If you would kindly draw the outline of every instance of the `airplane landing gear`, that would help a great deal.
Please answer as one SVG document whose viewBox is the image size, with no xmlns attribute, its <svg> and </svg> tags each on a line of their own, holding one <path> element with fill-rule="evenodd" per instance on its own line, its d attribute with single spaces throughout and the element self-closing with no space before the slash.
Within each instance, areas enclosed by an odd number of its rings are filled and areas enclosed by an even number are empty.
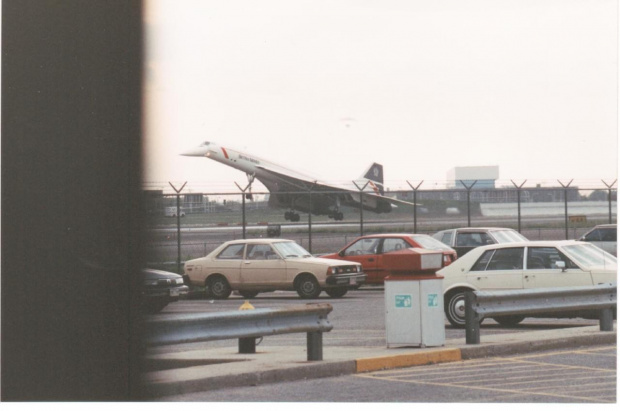
<svg viewBox="0 0 620 411">
<path fill-rule="evenodd" d="M 300 221 L 300 215 L 292 211 L 288 211 L 284 213 L 285 220 L 289 221 L 296 222 Z"/>
<path fill-rule="evenodd" d="M 332 213 L 327 216 L 337 221 L 341 221 L 345 218 L 344 217 L 343 213 L 339 211 L 336 211 Z"/>
</svg>

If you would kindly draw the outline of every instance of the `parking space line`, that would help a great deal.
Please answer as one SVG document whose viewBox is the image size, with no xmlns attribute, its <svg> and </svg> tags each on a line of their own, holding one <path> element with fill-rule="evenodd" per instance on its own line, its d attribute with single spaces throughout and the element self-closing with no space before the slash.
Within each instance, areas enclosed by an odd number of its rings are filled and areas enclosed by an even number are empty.
<svg viewBox="0 0 620 411">
<path fill-rule="evenodd" d="M 585 397 L 579 396 L 558 394 L 545 392 L 536 392 L 525 390 L 508 389 L 492 388 L 472 386 L 450 383 L 439 383 L 416 380 L 412 380 L 404 381 L 396 378 L 380 377 L 370 374 L 355 374 L 356 377 L 404 383 L 429 385 L 454 388 L 460 388 L 472 390 L 487 391 L 507 393 L 510 393 L 518 395 L 535 395 L 556 398 L 560 398 L 576 400 L 581 400 L 593 402 L 614 402 L 616 400 L 604 401 L 599 398 Z"/>
<path fill-rule="evenodd" d="M 611 372 L 615 373 L 617 371 L 614 369 L 608 369 L 589 367 L 558 364 L 549 363 L 523 360 L 519 358 L 507 358 L 506 360 L 511 362 L 518 363 L 522 363 L 535 364 L 540 366 L 561 368 L 564 369 L 575 369 L 606 372 Z"/>
</svg>

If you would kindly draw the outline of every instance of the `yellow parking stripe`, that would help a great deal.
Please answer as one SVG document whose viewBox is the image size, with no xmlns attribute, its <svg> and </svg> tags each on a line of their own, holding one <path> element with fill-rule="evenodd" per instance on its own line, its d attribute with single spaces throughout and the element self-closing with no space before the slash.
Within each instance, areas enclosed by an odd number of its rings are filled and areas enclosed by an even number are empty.
<svg viewBox="0 0 620 411">
<path fill-rule="evenodd" d="M 397 355 L 384 357 L 369 358 L 356 360 L 356 370 L 358 373 L 363 372 L 374 371 L 389 368 L 396 368 L 413 366 L 431 364 L 461 360 L 461 353 L 460 349 L 444 349 L 446 350 L 422 352 L 418 353 Z"/>
</svg>

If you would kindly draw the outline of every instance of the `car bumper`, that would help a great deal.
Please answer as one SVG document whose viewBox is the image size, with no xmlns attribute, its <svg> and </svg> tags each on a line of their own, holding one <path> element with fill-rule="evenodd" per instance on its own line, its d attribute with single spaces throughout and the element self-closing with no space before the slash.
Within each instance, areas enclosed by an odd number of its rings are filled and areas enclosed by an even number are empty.
<svg viewBox="0 0 620 411">
<path fill-rule="evenodd" d="M 169 288 L 153 289 L 149 289 L 144 291 L 144 295 L 149 299 L 166 299 L 169 301 L 176 301 L 189 293 L 189 287 L 185 285 L 182 286 Z"/>
<path fill-rule="evenodd" d="M 367 276 L 365 273 L 354 273 L 350 274 L 337 274 L 326 277 L 326 285 L 331 286 L 348 286 L 354 288 L 359 286 L 365 283 Z"/>
</svg>

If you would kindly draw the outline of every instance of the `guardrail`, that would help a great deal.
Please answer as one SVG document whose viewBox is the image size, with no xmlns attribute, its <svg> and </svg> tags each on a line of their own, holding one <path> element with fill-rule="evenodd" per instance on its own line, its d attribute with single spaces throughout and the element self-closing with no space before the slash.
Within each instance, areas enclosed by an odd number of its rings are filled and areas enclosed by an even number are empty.
<svg viewBox="0 0 620 411">
<path fill-rule="evenodd" d="M 597 286 L 562 288 L 551 288 L 527 290 L 499 291 L 470 291 L 465 293 L 466 344 L 480 344 L 480 322 L 485 318 L 491 317 L 529 315 L 590 311 L 599 311 L 600 331 L 613 331 L 613 313 L 617 304 L 617 286 L 612 284 L 602 284 Z"/>
<path fill-rule="evenodd" d="M 272 335 L 307 332 L 307 361 L 319 361 L 323 359 L 322 346 L 322 333 L 330 331 L 333 327 L 327 319 L 327 315 L 334 308 L 329 304 L 308 304 L 283 308 L 268 308 L 216 313 L 203 313 L 170 317 L 150 318 L 146 320 L 145 329 L 145 342 L 147 346 L 152 346 L 221 340 L 226 339 L 239 339 L 239 353 L 256 353 L 256 338 Z"/>
</svg>

